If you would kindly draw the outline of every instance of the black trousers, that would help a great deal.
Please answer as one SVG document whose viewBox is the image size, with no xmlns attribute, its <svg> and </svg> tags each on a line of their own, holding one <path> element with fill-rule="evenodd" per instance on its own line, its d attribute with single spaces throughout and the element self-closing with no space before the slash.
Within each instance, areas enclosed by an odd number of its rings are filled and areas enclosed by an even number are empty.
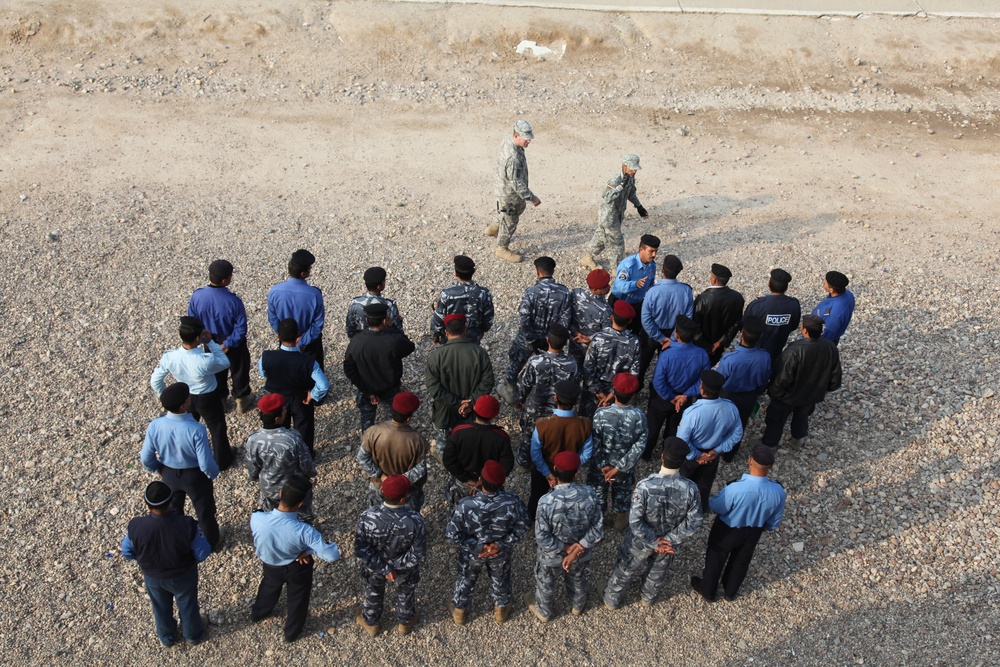
<svg viewBox="0 0 1000 667">
<path fill-rule="evenodd" d="M 232 377 L 232 389 L 231 394 L 234 399 L 250 395 L 250 374 L 251 360 L 247 344 L 244 340 L 240 345 L 228 349 L 226 355 L 230 362 L 230 367 L 216 374 L 219 396 L 224 400 L 229 393 L 228 388 L 228 378 Z M 222 344 L 221 337 L 216 337 L 215 342 Z"/>
<path fill-rule="evenodd" d="M 755 404 L 757 400 L 757 394 L 754 392 L 731 392 L 724 390 L 720 393 L 720 397 L 732 401 L 738 410 L 745 437 L 746 435 L 746 427 Z M 730 451 L 722 455 L 723 460 L 730 463 L 737 455 L 742 443 L 742 438 Z"/>
<path fill-rule="evenodd" d="M 163 481 L 172 491 L 170 509 L 183 514 L 186 497 L 190 497 L 201 530 L 214 552 L 219 545 L 220 533 L 216 515 L 216 504 L 214 496 L 214 483 L 198 468 L 178 469 L 164 467 L 161 472 Z"/>
<path fill-rule="evenodd" d="M 533 467 L 530 474 L 530 489 L 527 507 L 530 519 L 534 523 L 537 511 L 537 508 L 540 498 L 551 490 L 547 478 L 535 469 Z"/>
<path fill-rule="evenodd" d="M 314 446 L 315 432 L 315 404 L 310 402 L 307 406 L 301 401 L 306 397 L 288 397 L 288 413 L 285 421 L 282 425 L 286 428 L 291 428 L 294 419 L 294 427 L 300 434 L 307 445 L 311 455 L 315 456 Z"/>
<path fill-rule="evenodd" d="M 647 414 L 648 430 L 647 441 L 643 456 L 644 460 L 649 460 L 657 446 L 661 443 L 663 438 L 675 436 L 685 407 L 678 413 L 671 401 L 660 397 L 654 388 L 650 387 L 650 395 L 646 413 Z M 660 433 L 665 428 L 662 439 Z"/>
<path fill-rule="evenodd" d="M 682 465 L 680 469 L 680 474 L 684 477 L 694 482 L 698 487 L 701 498 L 702 513 L 708 511 L 708 503 L 714 481 L 718 470 L 719 462 L 721 457 L 717 456 L 712 462 L 703 465 L 698 464 L 696 460 L 686 460 Z"/>
<path fill-rule="evenodd" d="M 721 578 L 725 596 L 731 598 L 736 596 L 745 578 L 756 547 L 763 532 L 764 527 L 752 527 L 732 528 L 723 522 L 720 517 L 716 517 L 709 535 L 705 562 L 699 592 L 709 599 L 714 599 Z"/>
<path fill-rule="evenodd" d="M 325 359 L 322 335 L 318 336 L 308 344 L 300 346 L 300 351 L 313 357 L 317 362 L 321 369 L 325 371 L 325 367 L 324 363 Z"/>
<path fill-rule="evenodd" d="M 234 457 L 228 436 L 224 404 L 218 392 L 213 392 L 207 394 L 191 395 L 191 406 L 189 411 L 196 420 L 203 419 L 208 430 L 215 460 L 221 470 L 225 470 L 232 464 Z"/>
<path fill-rule="evenodd" d="M 791 415 L 791 434 L 793 438 L 799 439 L 808 436 L 808 417 L 814 412 L 815 404 L 811 404 L 794 407 L 778 399 L 772 398 L 765 415 L 765 428 L 762 438 L 762 443 L 774 449 L 779 443 L 787 420 Z"/>
<path fill-rule="evenodd" d="M 282 588 L 287 585 L 286 603 L 287 609 L 284 631 L 285 641 L 293 641 L 302 633 L 307 619 L 313 576 L 313 563 L 311 559 L 306 566 L 295 561 L 285 566 L 274 566 L 262 563 L 263 572 L 257 595 L 251 610 L 251 619 L 256 622 L 271 614 L 278 601 Z"/>
</svg>

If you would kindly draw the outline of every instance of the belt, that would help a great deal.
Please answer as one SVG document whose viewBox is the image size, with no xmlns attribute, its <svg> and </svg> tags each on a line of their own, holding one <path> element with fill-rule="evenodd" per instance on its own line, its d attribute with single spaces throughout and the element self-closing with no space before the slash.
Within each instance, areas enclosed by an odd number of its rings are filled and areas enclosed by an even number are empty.
<svg viewBox="0 0 1000 667">
<path fill-rule="evenodd" d="M 168 466 L 164 465 L 163 467 L 167 469 L 172 471 L 181 473 L 192 472 L 200 471 L 200 468 L 196 467 L 188 468 L 175 468 Z"/>
</svg>

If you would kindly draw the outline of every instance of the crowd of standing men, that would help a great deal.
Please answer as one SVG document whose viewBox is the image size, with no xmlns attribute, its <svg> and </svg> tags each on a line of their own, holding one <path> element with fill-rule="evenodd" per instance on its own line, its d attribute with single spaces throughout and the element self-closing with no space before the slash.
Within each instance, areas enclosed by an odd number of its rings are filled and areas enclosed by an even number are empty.
<svg viewBox="0 0 1000 667">
<path fill-rule="evenodd" d="M 525 291 L 518 308 L 519 327 L 508 352 L 509 363 L 499 380 L 480 341 L 495 324 L 491 291 L 475 282 L 476 264 L 466 255 L 454 258 L 455 282 L 440 293 L 428 326 L 435 347 L 427 357 L 425 373 L 436 447 L 410 423 L 422 400 L 401 386 L 405 359 L 415 351 L 395 301 L 385 295 L 386 270 L 373 266 L 364 273 L 366 292 L 347 305 L 344 375 L 353 384 L 362 435 L 356 462 L 368 478 L 367 506 L 357 522 L 353 553 L 359 558 L 365 591 L 356 623 L 373 637 L 378 633 L 388 583 L 395 586 L 397 631 L 406 635 L 419 621 L 414 597 L 428 545 L 422 514 L 431 456 L 451 474 L 444 492 L 452 509 L 443 534 L 457 552 L 457 578 L 449 604 L 455 624 L 464 624 L 480 572 L 489 574 L 496 623 L 505 623 L 512 609 L 512 555 L 514 546 L 532 532 L 536 548 L 535 589 L 526 606 L 540 622 L 551 620 L 557 581 L 563 577 L 574 616 L 583 613 L 588 603 L 589 563 L 607 528 L 625 533 L 602 602 L 617 610 L 630 583 L 639 579 L 641 601 L 653 605 L 677 549 L 700 529 L 707 511 L 715 512 L 703 569 L 690 586 L 708 601 L 737 596 L 762 531 L 776 529 L 784 515 L 785 491 L 767 476 L 790 417 L 792 449 L 803 446 L 814 407 L 842 381 L 837 344 L 850 322 L 855 303 L 844 274 L 831 270 L 822 282 L 827 296 L 806 316 L 787 290 L 792 277 L 781 268 L 770 271 L 768 293 L 745 306 L 743 296 L 727 286 L 733 272 L 713 263 L 707 289 L 699 295 L 678 279 L 684 265 L 676 255 L 663 256 L 656 279 L 660 239 L 645 233 L 634 255 L 624 257 L 621 223 L 627 201 L 646 217 L 634 189 L 640 158 L 629 153 L 602 195 L 597 229 L 582 263 L 591 268 L 584 286 L 571 290 L 556 281 L 553 258 L 535 258 L 536 283 Z M 140 456 L 144 469 L 160 475 L 143 493 L 150 514 L 132 519 L 122 542 L 122 555 L 140 562 L 161 643 L 170 647 L 179 637 L 172 606 L 176 599 L 184 640 L 195 644 L 205 637 L 197 603 L 197 564 L 226 544 L 217 522 L 213 480 L 236 461 L 226 428 L 225 408 L 229 385 L 239 413 L 253 410 L 245 308 L 230 290 L 233 264 L 218 259 L 209 266 L 209 285 L 195 291 L 179 327 L 180 347 L 164 353 L 149 380 L 166 414 L 150 422 Z M 269 290 L 266 315 L 277 340 L 256 363 L 264 388 L 256 404 L 262 428 L 248 438 L 242 457 L 250 478 L 259 484 L 260 508 L 249 520 L 263 575 L 249 616 L 255 623 L 272 614 L 283 588 L 288 588 L 284 640 L 295 641 L 306 624 L 315 557 L 334 562 L 341 552 L 314 527 L 312 479 L 316 477 L 315 410 L 330 394 L 324 351 L 325 307 L 321 291 L 307 282 L 316 257 L 298 249 L 288 261 L 288 278 Z M 498 238 L 497 257 L 520 262 L 509 245 L 527 203 L 542 203 L 528 187 L 524 149 L 534 137 L 530 124 L 519 120 L 500 148 L 497 167 L 498 222 L 485 230 Z M 711 495 L 720 460 L 733 461 L 765 393 L 769 397 L 762 436 L 749 444 L 748 473 Z M 516 438 L 494 423 L 502 408 L 494 393 L 520 413 Z M 504 487 L 517 466 L 531 476 L 527 502 Z M 615 275 L 596 267 L 595 256 L 607 248 L 616 253 Z M 659 471 L 638 481 L 636 467 L 658 456 Z M 652 367 L 645 408 L 635 405 Z M 189 496 L 198 522 L 183 514 Z"/>
</svg>

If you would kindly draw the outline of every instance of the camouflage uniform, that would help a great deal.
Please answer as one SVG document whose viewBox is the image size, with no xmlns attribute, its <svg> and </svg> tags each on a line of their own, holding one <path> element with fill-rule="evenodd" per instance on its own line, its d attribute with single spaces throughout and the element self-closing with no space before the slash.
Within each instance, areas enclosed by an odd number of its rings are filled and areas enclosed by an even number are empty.
<svg viewBox="0 0 1000 667">
<path fill-rule="evenodd" d="M 388 308 L 386 321 L 391 324 L 390 329 L 394 328 L 403 332 L 403 321 L 399 313 L 396 301 L 376 293 L 368 292 L 363 295 L 356 297 L 350 302 L 346 319 L 346 331 L 348 338 L 354 337 L 358 332 L 369 329 L 364 311 L 364 307 L 376 302 L 384 303 Z"/>
<path fill-rule="evenodd" d="M 559 484 L 539 501 L 535 523 L 535 538 L 537 549 L 535 572 L 536 583 L 535 602 L 542 616 L 550 619 L 558 576 L 563 575 L 573 610 L 583 611 L 586 606 L 589 591 L 587 577 L 593 548 L 604 536 L 602 513 L 595 492 L 591 488 L 574 483 Z M 571 565 L 569 573 L 563 570 L 562 562 L 566 555 L 563 545 L 579 543 L 587 550 Z"/>
<path fill-rule="evenodd" d="M 626 372 L 638 377 L 640 364 L 641 346 L 639 339 L 629 330 L 617 331 L 612 327 L 608 327 L 593 335 L 582 368 L 584 394 L 582 394 L 580 414 L 591 417 L 596 407 L 596 395 L 610 393 L 613 389 L 613 377 L 620 372 Z"/>
<path fill-rule="evenodd" d="M 297 430 L 279 427 L 272 429 L 263 428 L 248 437 L 245 449 L 245 465 L 251 480 L 259 480 L 261 506 L 268 512 L 276 508 L 278 504 L 280 491 L 286 480 L 294 474 L 300 474 L 308 478 L 314 478 L 317 474 L 312 457 L 306 444 Z M 300 520 L 310 521 L 316 517 L 311 513 L 312 500 L 311 489 L 298 513 Z"/>
<path fill-rule="evenodd" d="M 609 259 L 613 260 L 612 266 L 617 267 L 625 256 L 625 246 L 621 226 L 627 204 L 631 202 L 638 208 L 642 207 L 636 195 L 635 178 L 619 171 L 608 183 L 602 194 L 602 200 L 599 208 L 597 226 L 588 248 L 588 254 L 597 255 L 607 247 L 612 254 Z"/>
<path fill-rule="evenodd" d="M 470 606 L 477 581 L 484 565 L 491 579 L 493 603 L 498 607 L 505 607 L 511 604 L 512 590 L 511 566 L 513 547 L 530 531 L 530 523 L 525 506 L 517 495 L 503 491 L 492 494 L 479 492 L 458 502 L 445 529 L 445 538 L 459 548 L 457 575 L 452 604 L 458 609 L 465 610 Z M 488 543 L 496 543 L 499 549 L 498 555 L 489 559 L 481 559 L 477 557 Z"/>
<path fill-rule="evenodd" d="M 668 569 L 673 559 L 673 554 L 658 554 L 654 552 L 659 536 L 667 539 L 675 549 L 686 539 L 700 529 L 703 520 L 699 493 L 696 485 L 678 474 L 662 474 L 656 473 L 640 482 L 634 491 L 629 519 L 629 528 L 622 543 L 616 565 L 604 593 L 604 602 L 611 607 L 618 607 L 628 583 L 646 567 L 641 590 L 642 599 L 651 605 L 665 583 Z"/>
<path fill-rule="evenodd" d="M 362 616 L 368 625 L 377 625 L 382 615 L 387 573 L 394 571 L 397 596 L 396 615 L 399 624 L 406 624 L 416 617 L 415 598 L 416 586 L 420 579 L 419 566 L 427 551 L 425 528 L 423 519 L 418 512 L 402 507 L 380 506 L 367 508 L 360 516 L 355 537 L 355 555 L 361 560 L 361 574 L 366 586 L 362 607 Z"/>
<path fill-rule="evenodd" d="M 520 327 L 510 347 L 508 354 L 510 361 L 504 379 L 508 385 L 513 385 L 524 365 L 535 349 L 534 343 L 544 344 L 550 327 L 554 324 L 560 324 L 568 329 L 571 322 L 571 299 L 568 288 L 558 283 L 551 276 L 540 279 L 525 291 L 519 306 Z"/>
<path fill-rule="evenodd" d="M 612 498 L 612 510 L 617 513 L 629 512 L 630 508 L 635 466 L 644 450 L 647 437 L 647 420 L 644 412 L 638 407 L 616 404 L 597 410 L 593 423 L 593 452 L 586 482 L 595 489 L 602 511 L 606 509 L 609 490 Z M 605 483 L 601 469 L 606 466 L 612 466 L 620 470 L 612 484 Z"/>
<path fill-rule="evenodd" d="M 548 352 L 533 354 L 519 376 L 515 392 L 515 398 L 523 403 L 523 408 L 520 418 L 521 435 L 515 457 L 517 464 L 526 467 L 530 467 L 530 441 L 537 419 L 551 415 L 556 408 L 555 395 L 555 384 L 563 380 L 571 380 L 579 383 L 580 377 L 578 368 L 574 359 L 564 353 L 555 354 Z"/>
<path fill-rule="evenodd" d="M 504 138 L 498 152 L 494 183 L 500 227 L 497 239 L 499 247 L 508 248 L 511 238 L 516 231 L 520 214 L 526 209 L 526 202 L 537 199 L 528 186 L 528 169 L 524 149 L 515 144 L 512 135 Z"/>
<path fill-rule="evenodd" d="M 427 457 L 429 446 L 426 440 L 408 424 L 399 424 L 391 420 L 373 426 L 365 431 L 356 458 L 362 469 L 370 478 L 367 490 L 368 506 L 374 507 L 382 504 L 383 499 L 376 483 L 383 475 L 402 474 L 409 479 L 411 486 L 405 507 L 418 511 L 422 508 L 424 500 L 423 486 L 427 479 L 428 466 Z"/>
<path fill-rule="evenodd" d="M 571 291 L 571 324 L 569 328 L 572 333 L 580 333 L 589 337 L 611 325 L 612 308 L 607 302 L 605 296 L 592 293 L 589 289 L 578 288 Z M 582 368 L 587 348 L 588 347 L 570 339 L 568 351 Z"/>
<path fill-rule="evenodd" d="M 442 344 L 445 340 L 444 317 L 453 313 L 465 314 L 466 318 L 467 337 L 474 342 L 479 342 L 484 334 L 490 330 L 494 321 L 494 306 L 491 293 L 488 289 L 471 281 L 458 281 L 442 291 L 436 304 L 430 321 L 430 329 L 433 341 Z"/>
</svg>

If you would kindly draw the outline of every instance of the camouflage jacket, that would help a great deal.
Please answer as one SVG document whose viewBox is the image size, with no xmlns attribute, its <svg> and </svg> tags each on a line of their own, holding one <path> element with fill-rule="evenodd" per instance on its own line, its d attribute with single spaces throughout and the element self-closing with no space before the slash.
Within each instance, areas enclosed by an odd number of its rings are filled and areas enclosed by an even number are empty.
<svg viewBox="0 0 1000 667">
<path fill-rule="evenodd" d="M 486 544 L 495 543 L 499 549 L 498 557 L 508 556 L 515 546 L 530 530 L 530 520 L 525 505 L 517 495 L 502 490 L 494 494 L 479 492 L 463 499 L 457 504 L 445 529 L 445 539 L 474 557 L 481 553 Z"/>
<path fill-rule="evenodd" d="M 399 313 L 395 300 L 368 291 L 363 295 L 356 297 L 350 302 L 346 318 L 346 332 L 349 339 L 359 332 L 368 329 L 367 321 L 364 311 L 364 307 L 375 302 L 380 302 L 386 304 L 388 308 L 387 319 L 398 331 L 403 331 L 403 321 Z"/>
<path fill-rule="evenodd" d="M 316 477 L 317 472 L 307 446 L 297 430 L 280 427 L 272 429 L 261 429 L 248 438 L 245 449 L 245 465 L 251 480 L 259 480 L 261 503 L 268 512 L 277 506 L 280 491 L 285 481 L 293 474 L 300 474 L 308 478 Z"/>
<path fill-rule="evenodd" d="M 520 201 L 531 201 L 536 197 L 528 187 L 528 169 L 524 149 L 515 144 L 512 135 L 504 138 L 500 146 L 497 157 L 494 186 L 497 201 L 502 207 L 515 204 Z"/>
<path fill-rule="evenodd" d="M 564 545 L 579 543 L 587 550 L 578 560 L 585 561 L 592 557 L 592 549 L 604 536 L 602 511 L 595 492 L 592 488 L 574 483 L 557 485 L 553 490 L 542 497 L 538 504 L 535 525 L 535 539 L 538 552 L 538 562 L 547 566 L 558 565 L 565 556 Z"/>
<path fill-rule="evenodd" d="M 355 535 L 355 554 L 361 561 L 362 567 L 369 571 L 384 575 L 392 571 L 403 571 L 415 569 L 424 558 L 427 550 L 426 536 L 423 518 L 418 512 L 401 507 L 392 507 L 384 504 L 364 510 L 359 519 Z"/>
<path fill-rule="evenodd" d="M 629 472 L 633 470 L 645 448 L 648 432 L 646 415 L 640 408 L 616 404 L 597 410 L 593 420 L 593 429 L 592 433 L 593 443 L 592 465 L 599 467 L 610 466 L 617 468 L 621 472 Z"/>
<path fill-rule="evenodd" d="M 473 281 L 457 281 L 452 285 L 442 291 L 435 305 L 430 324 L 432 339 L 436 342 L 444 342 L 446 337 L 444 331 L 444 317 L 455 312 L 466 316 L 467 337 L 478 343 L 484 334 L 490 330 L 493 324 L 495 313 L 491 292 L 486 288 L 477 284 Z"/>
<path fill-rule="evenodd" d="M 656 473 L 639 482 L 634 490 L 629 518 L 629 530 L 626 535 L 629 548 L 650 551 L 657 546 L 659 537 L 664 537 L 675 547 L 700 529 L 703 521 L 700 496 L 697 485 L 678 474 L 662 474 Z"/>
<path fill-rule="evenodd" d="M 636 195 L 635 178 L 620 172 L 607 182 L 607 186 L 602 193 L 602 198 L 598 214 L 598 225 L 605 227 L 620 225 L 628 202 L 632 202 L 637 208 L 641 206 L 640 202 Z"/>
<path fill-rule="evenodd" d="M 539 408 L 548 407 L 550 411 L 555 409 L 555 384 L 563 380 L 570 380 L 579 383 L 580 377 L 576 361 L 570 356 L 564 353 L 555 354 L 547 351 L 532 355 L 527 361 L 518 378 L 515 394 L 515 398 L 524 403 L 525 407 Z"/>
<path fill-rule="evenodd" d="M 568 288 L 558 283 L 551 277 L 539 278 L 536 283 L 525 291 L 518 309 L 520 324 L 518 337 L 529 344 L 546 338 L 550 327 L 557 323 L 569 328 L 572 316 L 571 299 Z"/>
<path fill-rule="evenodd" d="M 630 330 L 618 331 L 612 327 L 608 327 L 593 335 L 583 365 L 583 380 L 585 389 L 593 394 L 611 392 L 614 375 L 620 372 L 625 372 L 638 376 L 640 360 L 640 341 Z"/>
</svg>

